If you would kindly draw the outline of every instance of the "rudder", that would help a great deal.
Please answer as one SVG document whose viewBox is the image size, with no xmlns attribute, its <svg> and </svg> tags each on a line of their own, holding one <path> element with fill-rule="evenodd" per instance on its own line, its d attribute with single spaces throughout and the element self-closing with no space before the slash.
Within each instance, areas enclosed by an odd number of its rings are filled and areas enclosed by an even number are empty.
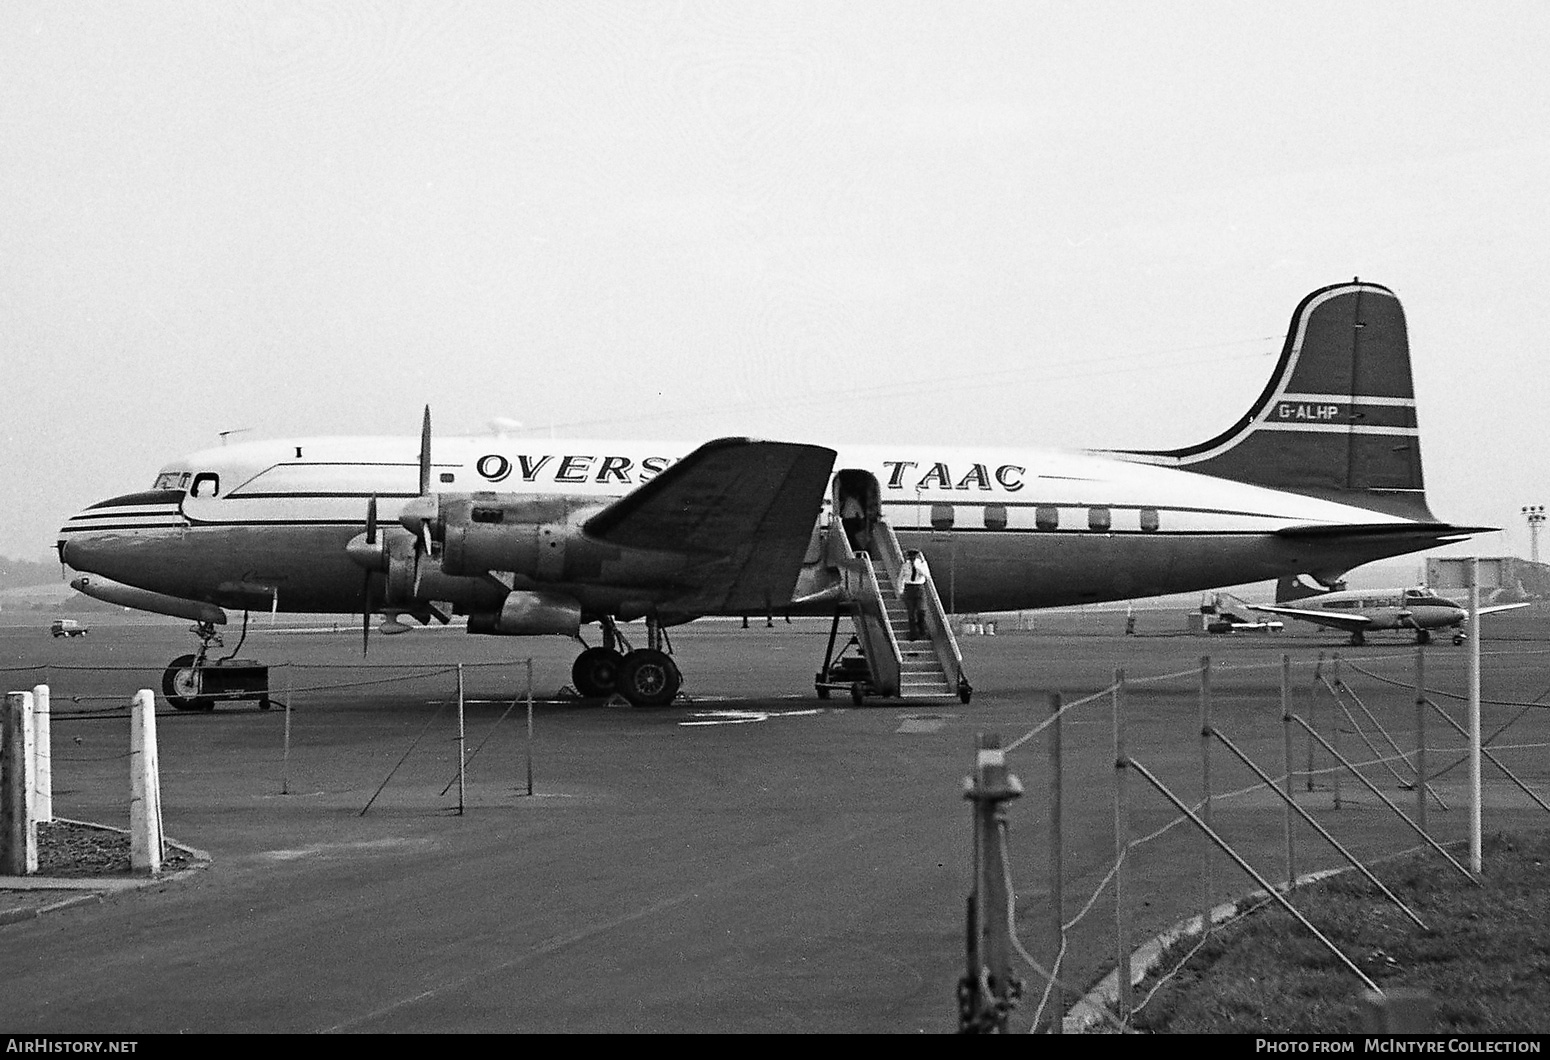
<svg viewBox="0 0 1550 1060">
<path fill-rule="evenodd" d="M 1248 412 L 1231 429 L 1199 445 L 1168 451 L 1122 451 L 1115 455 L 1275 489 L 1338 501 L 1420 521 L 1435 522 L 1425 498 L 1407 332 L 1402 306 L 1392 291 L 1379 285 L 1355 281 L 1323 288 L 1306 296 L 1294 311 L 1280 359 L 1269 383 Z"/>
</svg>

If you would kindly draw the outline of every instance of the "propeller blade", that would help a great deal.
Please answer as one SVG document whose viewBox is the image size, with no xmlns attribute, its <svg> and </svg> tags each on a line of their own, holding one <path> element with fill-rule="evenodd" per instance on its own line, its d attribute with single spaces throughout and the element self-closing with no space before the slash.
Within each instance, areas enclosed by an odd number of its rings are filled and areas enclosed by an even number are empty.
<svg viewBox="0 0 1550 1060">
<path fill-rule="evenodd" d="M 422 496 L 430 492 L 431 484 L 431 413 L 428 403 L 424 409 L 421 442 L 421 448 L 419 456 L 419 492 Z"/>
<path fill-rule="evenodd" d="M 365 581 L 363 587 L 364 600 L 363 605 L 363 639 L 362 648 L 363 658 L 367 656 L 369 648 L 369 638 L 372 613 L 371 599 L 372 573 L 368 568 L 365 575 Z"/>
<path fill-rule="evenodd" d="M 376 545 L 376 537 L 378 513 L 378 498 L 374 495 L 369 498 L 365 529 L 366 541 L 367 545 Z"/>
</svg>

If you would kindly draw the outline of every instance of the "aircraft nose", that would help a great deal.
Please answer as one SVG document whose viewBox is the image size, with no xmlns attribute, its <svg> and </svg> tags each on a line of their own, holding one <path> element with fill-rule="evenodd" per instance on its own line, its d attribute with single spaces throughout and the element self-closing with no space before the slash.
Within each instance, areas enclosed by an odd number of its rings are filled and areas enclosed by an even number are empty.
<svg viewBox="0 0 1550 1060">
<path fill-rule="evenodd" d="M 181 514 L 181 493 L 174 491 L 155 491 L 115 497 L 93 504 L 70 517 L 60 529 L 55 547 L 62 562 L 73 569 L 113 577 L 116 573 L 110 569 L 125 553 L 158 538 L 167 530 L 180 530 L 187 525 Z"/>
</svg>

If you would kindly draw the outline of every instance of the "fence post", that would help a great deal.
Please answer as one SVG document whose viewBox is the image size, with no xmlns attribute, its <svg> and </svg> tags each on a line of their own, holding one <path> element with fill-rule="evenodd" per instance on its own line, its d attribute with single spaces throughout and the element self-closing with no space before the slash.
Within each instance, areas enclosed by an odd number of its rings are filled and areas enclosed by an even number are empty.
<svg viewBox="0 0 1550 1060">
<path fill-rule="evenodd" d="M 533 776 L 533 744 L 534 728 L 533 705 L 533 661 L 530 655 L 526 663 L 527 674 L 526 705 L 527 736 L 526 745 L 526 765 L 527 795 L 531 797 L 534 793 Z"/>
<path fill-rule="evenodd" d="M 465 810 L 465 761 L 465 693 L 463 664 L 459 661 L 456 672 L 457 679 L 458 733 L 457 739 L 458 751 L 458 814 L 462 815 Z"/>
<path fill-rule="evenodd" d="M 1131 991 L 1132 965 L 1129 926 L 1126 905 L 1127 864 L 1130 841 L 1128 810 L 1128 762 L 1126 757 L 1125 706 L 1125 670 L 1115 669 L 1112 703 L 1115 777 L 1114 786 L 1115 850 L 1115 901 L 1117 986 L 1116 1001 L 1117 1015 L 1122 1028 L 1129 1025 L 1132 1004 Z"/>
<path fill-rule="evenodd" d="M 34 875 L 38 869 L 37 829 L 34 814 L 35 781 L 33 774 L 35 765 L 33 696 L 32 692 L 9 692 L 6 697 L 4 714 L 0 721 L 0 818 L 0 873 L 15 876 Z"/>
<path fill-rule="evenodd" d="M 35 763 L 34 786 L 35 793 L 33 810 L 34 820 L 41 822 L 51 822 L 54 818 L 52 806 L 51 749 L 51 717 L 50 690 L 48 684 L 38 684 L 33 689 L 34 739 L 34 759 Z"/>
<path fill-rule="evenodd" d="M 1291 712 L 1291 657 L 1289 653 L 1282 656 L 1281 688 L 1280 692 L 1282 713 L 1284 777 L 1285 793 L 1288 801 L 1283 808 L 1285 834 L 1286 872 L 1287 888 L 1291 889 L 1296 879 L 1295 862 L 1295 825 L 1292 804 L 1294 797 L 1292 731 Z"/>
<path fill-rule="evenodd" d="M 1005 1033 L 1010 1009 L 1023 988 L 1011 969 L 1011 897 L 1005 886 L 1005 863 L 1000 839 L 1005 825 L 1005 803 L 1023 794 L 1019 779 L 1008 773 L 998 734 L 980 733 L 974 774 L 964 780 L 964 796 L 973 803 L 973 881 L 969 903 L 966 975 L 959 985 L 960 1033 Z"/>
<path fill-rule="evenodd" d="M 1307 769 L 1305 783 L 1305 790 L 1311 794 L 1315 789 L 1315 773 L 1314 740 L 1310 731 L 1307 736 Z M 1308 714 L 1311 719 L 1316 719 L 1317 693 L 1317 685 L 1320 680 L 1323 664 L 1323 650 L 1318 655 L 1312 680 L 1314 698 L 1309 704 Z"/>
<path fill-rule="evenodd" d="M 1062 697 L 1060 693 L 1052 693 L 1049 698 L 1051 717 L 1049 731 L 1049 857 L 1050 969 L 1053 979 L 1049 994 L 1053 1007 L 1050 1028 L 1052 1034 L 1063 1034 L 1064 997 L 1060 981 L 1064 931 L 1062 802 L 1063 782 L 1062 727 L 1061 723 Z"/>
<path fill-rule="evenodd" d="M 1424 679 L 1424 647 L 1418 644 L 1415 650 L 1415 690 L 1416 744 L 1415 773 L 1417 804 L 1417 823 L 1424 832 L 1427 828 L 1427 790 L 1425 717 L 1427 700 Z"/>
<path fill-rule="evenodd" d="M 1212 827 L 1211 732 L 1211 661 L 1209 655 L 1200 658 L 1200 682 L 1199 693 L 1202 819 L 1208 830 Z M 1210 912 L 1213 906 L 1214 885 L 1212 860 L 1212 844 L 1208 836 L 1202 834 L 1201 839 L 1201 930 L 1204 934 L 1211 926 Z"/>
<path fill-rule="evenodd" d="M 1330 705 L 1330 740 L 1335 758 L 1340 759 L 1341 731 L 1339 715 L 1340 702 L 1339 691 L 1342 687 L 1340 673 L 1340 653 L 1333 653 Z M 1337 768 L 1332 771 L 1333 810 L 1341 810 L 1341 771 Z"/>
<path fill-rule="evenodd" d="M 160 871 L 162 856 L 162 843 L 158 756 L 155 717 L 155 698 L 152 691 L 143 688 L 134 697 L 131 714 L 131 869 L 153 875 Z"/>
<path fill-rule="evenodd" d="M 285 679 L 284 689 L 285 693 L 284 705 L 285 709 L 282 766 L 282 795 L 289 795 L 289 761 L 291 745 L 292 701 L 294 693 L 291 666 L 287 664 L 284 671 Z"/>
<path fill-rule="evenodd" d="M 1478 557 L 1471 557 L 1468 562 L 1470 591 L 1469 600 L 1469 655 L 1468 678 L 1469 708 L 1469 780 L 1471 795 L 1469 831 L 1471 872 L 1478 878 L 1482 872 L 1482 838 L 1481 709 L 1481 684 L 1480 565 Z"/>
</svg>

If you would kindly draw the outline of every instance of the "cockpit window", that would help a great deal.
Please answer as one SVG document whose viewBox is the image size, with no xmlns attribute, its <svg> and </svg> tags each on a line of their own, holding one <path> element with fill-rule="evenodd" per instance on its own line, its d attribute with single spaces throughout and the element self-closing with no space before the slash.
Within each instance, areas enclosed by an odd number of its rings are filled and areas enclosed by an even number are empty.
<svg viewBox="0 0 1550 1060">
<path fill-rule="evenodd" d="M 154 490 L 160 491 L 165 490 L 184 490 L 188 487 L 191 476 L 190 472 L 171 471 L 173 472 L 164 472 L 158 475 L 153 486 Z"/>
<path fill-rule="evenodd" d="M 214 473 L 205 472 L 194 476 L 190 494 L 194 497 L 214 497 L 219 495 L 219 476 Z"/>
</svg>

